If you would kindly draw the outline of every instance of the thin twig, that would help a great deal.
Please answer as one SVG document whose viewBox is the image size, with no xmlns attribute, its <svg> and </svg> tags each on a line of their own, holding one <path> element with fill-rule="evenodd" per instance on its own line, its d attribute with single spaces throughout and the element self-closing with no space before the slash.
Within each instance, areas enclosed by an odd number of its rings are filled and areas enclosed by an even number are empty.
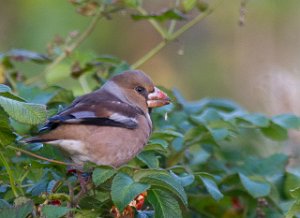
<svg viewBox="0 0 300 218">
<path fill-rule="evenodd" d="M 150 22 L 150 23 L 157 31 L 161 36 L 164 40 L 165 39 L 167 35 L 165 30 L 164 29 L 156 20 L 150 18 L 148 21 Z M 146 16 L 148 15 L 147 11 L 142 8 L 143 7 L 138 7 L 137 9 L 142 15 Z"/>
<path fill-rule="evenodd" d="M 76 39 L 72 44 L 66 47 L 64 52 L 54 59 L 54 61 L 45 68 L 44 72 L 41 73 L 36 76 L 31 78 L 26 81 L 26 84 L 29 84 L 39 80 L 39 79 L 44 77 L 47 74 L 56 66 L 73 52 L 73 50 L 77 48 L 93 31 L 94 30 L 99 19 L 103 17 L 102 12 L 103 12 L 103 8 L 101 6 L 91 21 L 89 25 Z"/>
<path fill-rule="evenodd" d="M 136 69 L 138 68 L 160 51 L 167 43 L 167 41 L 165 40 L 163 41 L 161 41 L 158 45 L 153 48 L 145 55 L 136 62 L 133 64 L 131 66 L 132 69 Z"/>
<path fill-rule="evenodd" d="M 150 59 L 155 55 L 163 48 L 169 43 L 167 42 L 173 41 L 193 26 L 204 19 L 205 18 L 212 13 L 223 0 L 219 0 L 215 6 L 211 7 L 212 8 L 206 10 L 205 12 L 201 13 L 183 26 L 171 35 L 167 35 L 164 41 L 160 42 L 159 44 L 149 51 L 142 57 L 133 64 L 130 66 L 134 69 L 138 68 Z M 151 19 L 149 21 L 151 24 Z"/>
<path fill-rule="evenodd" d="M 72 163 L 68 163 L 60 161 L 47 158 L 33 153 L 26 150 L 24 150 L 20 148 L 14 147 L 16 146 L 8 145 L 10 146 L 6 146 L 9 148 L 20 152 L 36 158 L 46 161 L 62 165 L 73 166 L 79 166 L 79 165 Z"/>
</svg>

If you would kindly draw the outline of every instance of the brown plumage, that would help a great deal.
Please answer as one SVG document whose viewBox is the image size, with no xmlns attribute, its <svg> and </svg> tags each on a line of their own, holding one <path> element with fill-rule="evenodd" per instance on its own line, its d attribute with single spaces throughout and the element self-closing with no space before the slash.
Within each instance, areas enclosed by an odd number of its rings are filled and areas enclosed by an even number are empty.
<svg viewBox="0 0 300 218">
<path fill-rule="evenodd" d="M 99 165 L 109 165 L 117 167 L 127 162 L 140 152 L 148 140 L 152 130 L 152 123 L 149 114 L 149 108 L 158 107 L 168 104 L 170 101 L 167 95 L 155 87 L 151 79 L 141 71 L 127 71 L 114 77 L 108 81 L 99 89 L 91 93 L 82 96 L 78 98 L 66 109 L 49 119 L 45 126 L 41 130 L 41 135 L 23 140 L 28 143 L 35 142 L 43 142 L 56 145 L 68 153 L 74 162 L 81 165 L 86 161 L 90 161 Z"/>
</svg>

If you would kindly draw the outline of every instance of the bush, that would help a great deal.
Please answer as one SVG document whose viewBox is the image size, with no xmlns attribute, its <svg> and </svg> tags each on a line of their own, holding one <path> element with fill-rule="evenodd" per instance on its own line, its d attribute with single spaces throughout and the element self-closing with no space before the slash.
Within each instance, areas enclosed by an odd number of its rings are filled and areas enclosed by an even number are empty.
<svg viewBox="0 0 300 218">
<path fill-rule="evenodd" d="M 87 169 L 93 167 L 92 184 L 87 195 L 81 195 L 80 186 L 75 175 L 67 172 L 65 157 L 56 147 L 37 143 L 25 145 L 19 141 L 22 137 L 36 134 L 40 125 L 49 117 L 71 103 L 74 98 L 72 91 L 56 86 L 48 86 L 44 78 L 66 58 L 73 60 L 69 67 L 69 77 L 79 81 L 85 91 L 94 89 L 111 77 L 127 69 L 137 68 L 153 56 L 170 41 L 176 38 L 213 11 L 214 7 L 206 4 L 202 1 L 183 0 L 175 7 L 156 14 L 149 14 L 142 8 L 141 1 L 135 0 L 113 1 L 82 1 L 72 0 L 79 13 L 86 16 L 93 16 L 91 23 L 84 32 L 78 35 L 71 33 L 68 40 L 57 40 L 51 44 L 51 51 L 44 55 L 25 50 L 14 50 L 1 54 L 0 75 L 5 77 L 5 84 L 0 84 L 0 148 L 0 217 L 35 217 L 41 215 L 47 217 L 104 217 L 108 216 L 123 217 L 280 217 L 293 217 L 300 209 L 299 174 L 287 169 L 289 157 L 281 152 L 263 156 L 262 147 L 273 147 L 275 142 L 281 142 L 288 139 L 288 129 L 300 129 L 300 118 L 291 114 L 283 114 L 272 117 L 256 113 L 250 113 L 234 102 L 224 99 L 204 99 L 194 102 L 189 102 L 176 90 L 166 90 L 173 99 L 173 104 L 153 111 L 152 118 L 155 125 L 153 134 L 145 149 L 131 162 L 117 169 L 106 166 L 95 166 L 87 164 Z M 107 17 L 119 10 L 126 10 L 133 20 L 147 19 L 162 36 L 163 41 L 133 65 L 110 55 L 95 55 L 87 60 L 72 56 L 72 52 L 92 31 L 100 17 Z M 46 67 L 44 72 L 28 79 L 15 65 L 19 62 L 33 61 Z M 181 20 L 187 23 L 175 31 L 175 22 Z M 197 14 L 191 21 L 186 21 L 186 16 L 196 10 Z M 169 32 L 163 24 L 169 27 Z M 171 23 L 160 23 L 164 21 Z"/>
</svg>

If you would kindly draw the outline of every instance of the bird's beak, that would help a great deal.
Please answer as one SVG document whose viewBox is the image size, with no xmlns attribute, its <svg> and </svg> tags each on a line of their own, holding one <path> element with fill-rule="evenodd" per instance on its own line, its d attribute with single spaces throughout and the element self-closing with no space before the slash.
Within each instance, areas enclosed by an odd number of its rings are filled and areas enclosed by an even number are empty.
<svg viewBox="0 0 300 218">
<path fill-rule="evenodd" d="M 170 103 L 170 98 L 167 96 L 168 95 L 156 87 L 154 87 L 154 91 L 153 92 L 148 94 L 148 98 L 147 102 L 148 108 L 160 107 L 166 105 Z"/>
</svg>

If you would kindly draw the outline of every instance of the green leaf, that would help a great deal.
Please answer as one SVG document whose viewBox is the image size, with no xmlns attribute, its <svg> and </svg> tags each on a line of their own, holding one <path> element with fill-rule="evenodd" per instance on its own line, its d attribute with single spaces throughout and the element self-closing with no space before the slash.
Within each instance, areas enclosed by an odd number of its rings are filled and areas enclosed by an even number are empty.
<svg viewBox="0 0 300 218">
<path fill-rule="evenodd" d="M 252 180 L 243 174 L 242 173 L 238 173 L 239 177 L 243 186 L 248 192 L 252 197 L 257 198 L 266 196 L 270 194 L 271 189 L 270 185 L 266 183 L 258 182 Z"/>
<path fill-rule="evenodd" d="M 152 19 L 154 19 L 160 22 L 166 21 L 169 20 L 182 20 L 186 19 L 184 14 L 180 11 L 176 9 L 170 9 L 162 13 L 154 15 L 155 14 L 149 15 L 131 15 L 132 19 L 135 20 Z"/>
<path fill-rule="evenodd" d="M 288 211 L 285 216 L 285 218 L 292 218 L 296 216 L 294 215 L 297 215 L 300 211 L 300 200 L 298 200 L 294 202 Z"/>
<path fill-rule="evenodd" d="M 253 114 L 247 114 L 237 117 L 239 118 L 250 123 L 255 126 L 261 127 L 265 127 L 269 126 L 270 122 L 269 119 L 264 116 L 264 115 L 256 113 L 251 113 Z"/>
<path fill-rule="evenodd" d="M 112 177 L 116 172 L 116 170 L 111 167 L 107 166 L 103 166 L 96 168 L 93 172 L 92 179 L 94 184 L 97 186 L 103 183 Z"/>
<path fill-rule="evenodd" d="M 165 155 L 168 151 L 167 149 L 168 145 L 167 141 L 160 139 L 151 139 L 145 147 L 144 146 L 144 151 L 152 151 L 159 152 L 161 154 Z"/>
<path fill-rule="evenodd" d="M 5 145 L 7 145 L 15 141 L 16 136 L 11 128 L 9 124 L 9 120 L 7 115 L 0 107 L 0 144 Z"/>
<path fill-rule="evenodd" d="M 5 208 L 0 209 L 0 218 L 16 218 L 27 217 L 33 210 L 33 206 L 34 206 L 32 201 L 30 201 L 26 203 L 18 206 L 13 207 Z"/>
<path fill-rule="evenodd" d="M 135 172 L 134 177 L 135 180 L 141 182 L 149 184 L 153 187 L 154 186 L 165 189 L 170 191 L 178 197 L 180 198 L 183 203 L 183 204 L 187 205 L 187 197 L 185 191 L 182 186 L 178 181 L 174 179 L 174 177 L 167 172 L 163 170 L 140 170 Z"/>
<path fill-rule="evenodd" d="M 182 3 L 182 5 L 184 12 L 188 12 L 193 9 L 196 5 L 197 4 L 197 0 L 183 0 Z"/>
<path fill-rule="evenodd" d="M 188 186 L 193 183 L 195 178 L 194 175 L 185 174 L 180 176 L 179 176 L 173 172 L 171 171 L 170 170 L 170 174 L 173 176 L 175 180 L 180 182 L 180 184 L 184 187 Z"/>
<path fill-rule="evenodd" d="M 206 125 L 210 123 L 218 120 L 222 120 L 222 117 L 217 110 L 212 108 L 209 108 L 204 111 L 204 112 L 197 116 L 191 116 L 191 118 L 195 121 L 200 123 L 201 124 L 206 124 Z"/>
<path fill-rule="evenodd" d="M 165 139 L 166 138 L 174 138 L 178 137 L 182 138 L 183 136 L 182 134 L 176 131 L 172 130 L 159 130 L 161 131 L 157 131 L 153 132 L 152 137 L 153 138 Z"/>
<path fill-rule="evenodd" d="M 137 182 L 136 182 L 130 177 L 126 174 L 122 173 L 118 173 L 114 178 L 112 182 L 111 193 L 112 199 L 117 208 L 121 211 L 138 195 L 146 190 L 150 188 L 150 185 Z"/>
<path fill-rule="evenodd" d="M 261 131 L 265 136 L 273 140 L 278 141 L 283 141 L 287 139 L 288 138 L 288 134 L 286 129 L 272 122 L 270 126 L 265 128 L 262 128 Z"/>
<path fill-rule="evenodd" d="M 142 0 L 123 0 L 126 5 L 126 6 L 130 7 L 135 8 L 139 7 L 142 3 Z"/>
<path fill-rule="evenodd" d="M 220 141 L 224 140 L 230 136 L 230 131 L 228 129 L 222 128 L 216 128 L 212 129 L 209 129 L 210 132 L 215 141 Z"/>
<path fill-rule="evenodd" d="M 276 116 L 272 118 L 272 121 L 276 124 L 284 128 L 289 129 L 299 129 L 300 127 L 300 118 L 298 116 L 291 114 L 283 114 Z"/>
<path fill-rule="evenodd" d="M 295 199 L 300 199 L 300 187 L 297 187 L 297 188 L 290 190 L 290 192 L 291 196 Z"/>
<path fill-rule="evenodd" d="M 3 84 L 0 84 L 0 93 L 3 92 L 11 92 L 11 88 Z"/>
<path fill-rule="evenodd" d="M 147 146 L 152 145 L 159 145 L 165 149 L 168 147 L 168 143 L 164 140 L 160 139 L 152 139 L 148 142 Z M 177 133 L 176 135 L 178 135 Z M 179 135 L 181 135 L 180 133 Z"/>
<path fill-rule="evenodd" d="M 182 213 L 180 209 L 179 205 L 176 199 L 174 199 L 172 195 L 169 193 L 165 191 L 157 189 L 152 189 L 148 191 L 148 194 L 147 199 L 153 207 L 155 211 L 155 214 L 154 214 L 156 218 L 178 218 L 182 217 Z"/>
<path fill-rule="evenodd" d="M 0 105 L 10 117 L 22 123 L 30 124 L 32 125 L 41 123 L 45 121 L 47 117 L 46 107 L 43 105 L 38 104 L 26 103 L 18 101 L 1 96 L 0 97 Z"/>
<path fill-rule="evenodd" d="M 67 214 L 71 209 L 67 207 L 62 207 L 51 205 L 44 205 L 42 208 L 42 214 L 47 218 L 59 218 Z"/>
<path fill-rule="evenodd" d="M 208 174 L 201 173 L 200 175 L 199 173 L 199 178 L 200 178 L 209 194 L 211 195 L 213 199 L 217 200 L 217 201 L 223 198 L 224 196 L 220 191 L 217 185 L 214 180 L 210 178 L 211 177 L 206 175 Z"/>
<path fill-rule="evenodd" d="M 150 168 L 158 168 L 159 166 L 159 162 L 158 158 L 153 151 L 143 151 L 137 155 L 137 158 L 145 164 Z"/>
<path fill-rule="evenodd" d="M 10 208 L 11 206 L 6 200 L 2 199 L 0 199 L 0 212 L 1 210 L 1 209 L 6 208 Z"/>
<path fill-rule="evenodd" d="M 270 156 L 265 158 L 260 158 L 251 156 L 246 158 L 243 164 L 238 168 L 240 173 L 241 172 L 247 175 L 258 175 L 269 178 L 276 177 L 278 178 L 278 176 L 283 175 L 287 164 L 288 164 L 288 156 L 284 154 L 274 154 Z"/>
</svg>

